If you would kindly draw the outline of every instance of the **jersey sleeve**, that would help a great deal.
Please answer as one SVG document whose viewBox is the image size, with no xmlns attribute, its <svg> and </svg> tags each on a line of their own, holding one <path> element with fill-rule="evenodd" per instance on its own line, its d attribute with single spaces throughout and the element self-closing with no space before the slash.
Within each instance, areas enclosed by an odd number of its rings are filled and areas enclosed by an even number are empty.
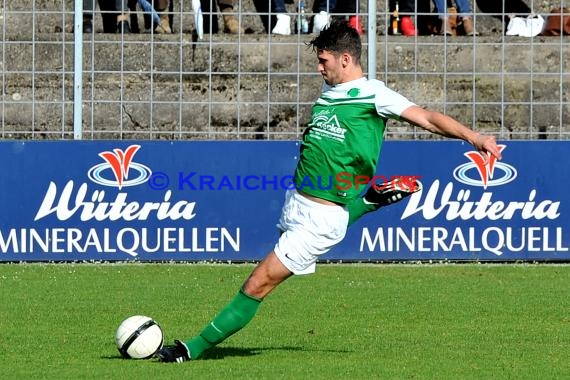
<svg viewBox="0 0 570 380">
<path fill-rule="evenodd" d="M 375 105 L 378 115 L 386 118 L 399 120 L 402 113 L 408 108 L 416 104 L 397 92 L 387 87 L 383 82 L 375 80 L 376 95 L 375 100 Z"/>
</svg>

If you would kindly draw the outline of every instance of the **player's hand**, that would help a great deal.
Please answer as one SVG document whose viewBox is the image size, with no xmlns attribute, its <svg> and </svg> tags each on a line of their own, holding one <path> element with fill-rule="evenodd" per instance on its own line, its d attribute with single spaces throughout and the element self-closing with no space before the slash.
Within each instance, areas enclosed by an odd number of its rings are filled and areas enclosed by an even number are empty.
<svg viewBox="0 0 570 380">
<path fill-rule="evenodd" d="M 499 160 L 503 157 L 502 156 L 500 148 L 497 145 L 495 136 L 488 135 L 478 134 L 475 138 L 473 142 L 474 147 L 479 151 L 484 159 L 486 165 L 488 162 L 490 154 L 494 157 Z"/>
</svg>

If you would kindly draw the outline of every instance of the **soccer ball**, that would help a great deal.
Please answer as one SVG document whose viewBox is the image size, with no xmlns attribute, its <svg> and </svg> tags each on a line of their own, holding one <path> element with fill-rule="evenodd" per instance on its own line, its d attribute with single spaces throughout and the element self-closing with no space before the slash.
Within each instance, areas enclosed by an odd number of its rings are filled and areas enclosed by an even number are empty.
<svg viewBox="0 0 570 380">
<path fill-rule="evenodd" d="M 158 350 L 162 348 L 163 342 L 163 334 L 162 330 L 155 320 L 146 316 L 136 315 L 126 319 L 118 326 L 115 336 L 115 340 L 118 350 L 124 358 L 141 359 L 147 359 L 153 356 Z"/>
</svg>

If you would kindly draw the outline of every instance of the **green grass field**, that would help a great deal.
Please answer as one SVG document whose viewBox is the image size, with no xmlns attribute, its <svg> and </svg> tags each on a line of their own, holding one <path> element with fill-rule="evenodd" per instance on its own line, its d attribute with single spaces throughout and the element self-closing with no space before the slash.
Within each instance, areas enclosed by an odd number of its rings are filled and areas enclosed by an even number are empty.
<svg viewBox="0 0 570 380">
<path fill-rule="evenodd" d="M 251 265 L 133 264 L 102 265 L 90 264 L 0 264 L 0 379 L 71 379 L 79 378 L 110 379 L 418 379 L 570 379 L 570 265 L 320 265 L 315 275 L 291 278 L 266 299 L 251 324 L 197 361 L 180 364 L 164 364 L 153 360 L 141 361 L 121 359 L 114 343 L 114 330 L 124 318 L 136 314 L 153 316 L 163 328 L 167 340 L 192 337 L 233 296 L 251 269 Z"/>
</svg>

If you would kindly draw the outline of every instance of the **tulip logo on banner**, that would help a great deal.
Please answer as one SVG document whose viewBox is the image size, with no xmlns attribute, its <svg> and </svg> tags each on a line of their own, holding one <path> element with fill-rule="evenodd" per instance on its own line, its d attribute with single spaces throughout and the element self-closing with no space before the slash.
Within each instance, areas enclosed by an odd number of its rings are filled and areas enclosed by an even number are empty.
<svg viewBox="0 0 570 380">
<path fill-rule="evenodd" d="M 99 156 L 106 161 L 90 168 L 87 175 L 95 183 L 105 186 L 116 187 L 120 190 L 124 187 L 135 186 L 146 182 L 152 173 L 149 167 L 139 163 L 133 162 L 133 158 L 136 153 L 141 147 L 140 145 L 131 145 L 124 151 L 121 149 L 114 149 L 113 152 L 107 151 L 99 153 Z M 129 174 L 133 171 L 137 173 L 136 177 L 129 179 Z"/>
<path fill-rule="evenodd" d="M 485 257 L 523 257 L 569 251 L 561 221 L 561 200 L 540 196 L 542 189 L 531 183 L 526 191 L 523 184 L 509 188 L 498 191 L 496 186 L 505 185 L 514 181 L 518 174 L 515 167 L 498 161 L 493 157 L 486 157 L 475 150 L 462 154 L 470 160 L 452 169 L 454 179 L 463 185 L 443 176 L 429 184 L 425 182 L 423 191 L 413 194 L 409 199 L 400 219 L 403 221 L 415 215 L 420 221 L 403 222 L 401 226 L 381 226 L 374 229 L 363 228 L 359 247 L 361 252 L 384 252 L 391 255 L 400 251 L 417 257 L 430 257 L 428 255 L 442 255 L 446 258 Z M 507 145 L 498 145 L 502 152 Z M 466 184 L 480 189 L 466 188 Z"/>
<path fill-rule="evenodd" d="M 456 180 L 462 183 L 473 186 L 479 186 L 485 189 L 490 186 L 498 186 L 506 184 L 514 180 L 517 176 L 517 172 L 515 168 L 510 165 L 500 162 L 493 156 L 489 156 L 485 164 L 485 156 L 481 153 L 477 151 L 471 151 L 464 154 L 470 161 L 455 168 L 453 175 Z M 498 145 L 501 152 L 506 148 L 506 145 Z"/>
</svg>

